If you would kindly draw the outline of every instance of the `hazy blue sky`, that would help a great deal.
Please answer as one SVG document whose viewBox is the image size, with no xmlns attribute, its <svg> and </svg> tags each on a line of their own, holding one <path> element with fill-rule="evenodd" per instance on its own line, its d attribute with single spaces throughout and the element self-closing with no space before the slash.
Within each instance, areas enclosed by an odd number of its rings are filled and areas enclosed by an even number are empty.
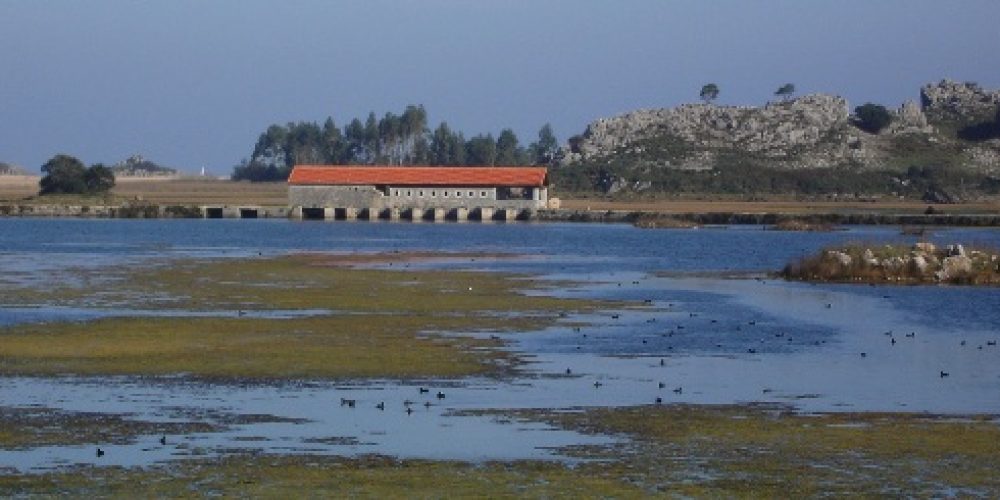
<svg viewBox="0 0 1000 500">
<path fill-rule="evenodd" d="M 1000 0 L 914 0 L 764 1 L 742 0 L 369 0 L 365 1 L 153 0 L 0 0 L 0 159 L 35 170 L 56 152 L 72 153 L 87 162 L 115 162 L 137 152 L 163 164 L 224 174 L 249 153 L 259 133 L 270 123 L 334 117 L 339 125 L 371 110 L 401 112 L 405 104 L 425 104 L 433 126 L 443 119 L 469 135 L 513 127 L 524 143 L 532 141 L 540 125 L 551 121 L 561 141 L 582 130 L 590 120 L 643 107 L 662 107 L 696 100 L 701 84 L 714 81 L 721 87 L 720 103 L 757 105 L 766 101 L 780 84 L 793 81 L 800 93 L 829 92 L 846 96 L 854 106 L 870 100 L 892 106 L 917 97 L 920 84 L 948 77 L 1000 88 Z"/>
</svg>

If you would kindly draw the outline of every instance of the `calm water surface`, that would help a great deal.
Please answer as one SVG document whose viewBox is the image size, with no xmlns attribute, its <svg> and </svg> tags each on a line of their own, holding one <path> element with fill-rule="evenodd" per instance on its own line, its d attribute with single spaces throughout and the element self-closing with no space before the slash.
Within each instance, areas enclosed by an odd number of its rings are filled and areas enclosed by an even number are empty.
<svg viewBox="0 0 1000 500">
<path fill-rule="evenodd" d="M 223 432 L 178 436 L 163 448 L 149 435 L 129 445 L 105 446 L 108 455 L 96 460 L 92 446 L 42 448 L 0 452 L 0 469 L 37 470 L 81 463 L 130 466 L 241 449 L 274 453 L 392 454 L 397 456 L 473 460 L 559 457 L 552 447 L 607 442 L 605 438 L 553 430 L 543 425 L 485 417 L 455 416 L 455 411 L 506 408 L 558 408 L 651 404 L 659 396 L 666 402 L 737 403 L 762 401 L 789 404 L 803 411 L 905 411 L 956 414 L 1000 412 L 1000 350 L 986 343 L 1000 337 L 1000 289 L 935 286 L 812 285 L 771 280 L 765 273 L 825 246 L 848 241 L 879 243 L 916 242 L 894 228 L 860 227 L 833 233 L 766 232 L 759 227 L 733 227 L 690 230 L 640 230 L 624 225 L 560 224 L 445 224 L 302 222 L 278 220 L 68 220 L 0 219 L 0 284 L 62 282 L 66 270 L 183 257 L 239 257 L 307 251 L 342 252 L 424 251 L 514 253 L 528 258 L 462 261 L 435 266 L 537 272 L 556 279 L 576 279 L 584 284 L 552 293 L 571 296 L 650 301 L 642 310 L 612 311 L 565 319 L 565 325 L 506 337 L 532 361 L 523 375 L 514 380 L 428 381 L 404 385 L 392 380 L 351 383 L 317 382 L 236 388 L 186 382 L 121 378 L 0 378 L 1 404 L 126 414 L 151 421 L 224 421 L 227 415 L 270 415 L 295 421 L 233 425 Z M 71 309 L 49 304 L 33 308 L 0 307 L 0 324 L 90 318 L 121 314 L 146 315 L 153 311 Z M 992 230 L 939 229 L 929 237 L 937 243 L 1000 247 L 1000 232 Z M 444 401 L 417 393 L 418 384 L 447 392 Z M 359 400 L 355 409 L 340 406 L 341 396 Z M 402 401 L 414 400 L 416 412 L 406 415 Z M 583 320 L 589 324 L 577 331 L 567 325 Z"/>
</svg>

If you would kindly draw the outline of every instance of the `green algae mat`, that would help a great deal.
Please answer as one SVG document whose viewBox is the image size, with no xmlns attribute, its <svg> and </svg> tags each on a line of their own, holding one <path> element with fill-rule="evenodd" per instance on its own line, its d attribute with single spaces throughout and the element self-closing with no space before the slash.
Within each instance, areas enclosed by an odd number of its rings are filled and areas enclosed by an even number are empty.
<svg viewBox="0 0 1000 500">
<path fill-rule="evenodd" d="M 110 312 L 111 317 L 89 321 L 24 324 L 0 329 L 0 375 L 183 375 L 196 378 L 231 379 L 458 377 L 472 375 L 503 375 L 518 363 L 515 357 L 502 349 L 499 339 L 453 334 L 533 330 L 554 323 L 560 315 L 598 308 L 601 303 L 527 295 L 523 292 L 552 285 L 521 275 L 478 272 L 403 269 L 413 256 L 395 255 L 367 259 L 366 263 L 399 263 L 396 269 L 359 268 L 349 257 L 301 255 L 288 257 L 171 262 L 145 267 L 80 272 L 61 287 L 5 287 L 0 294 L 5 304 L 58 305 Z"/>
</svg>

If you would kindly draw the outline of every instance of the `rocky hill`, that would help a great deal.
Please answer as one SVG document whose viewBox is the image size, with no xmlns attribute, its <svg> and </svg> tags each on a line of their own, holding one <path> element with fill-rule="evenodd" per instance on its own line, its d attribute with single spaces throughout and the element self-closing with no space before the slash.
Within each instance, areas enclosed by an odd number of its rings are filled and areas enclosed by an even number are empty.
<svg viewBox="0 0 1000 500">
<path fill-rule="evenodd" d="M 686 189 L 733 192 L 824 190 L 857 193 L 868 176 L 876 192 L 906 191 L 908 178 L 892 173 L 924 174 L 959 169 L 984 182 L 1000 174 L 1000 93 L 971 84 L 946 80 L 922 87 L 919 103 L 907 102 L 891 113 L 891 124 L 875 135 L 858 127 L 850 104 L 840 96 L 815 94 L 769 103 L 762 107 L 719 106 L 711 104 L 687 104 L 675 108 L 639 110 L 616 117 L 596 120 L 561 150 L 554 170 L 557 180 L 574 189 L 614 192 L 674 191 Z M 840 176 L 845 182 L 814 182 L 812 188 L 802 179 L 806 176 Z M 760 175 L 773 177 L 769 183 L 756 182 L 753 178 Z"/>
<path fill-rule="evenodd" d="M 140 155 L 134 155 L 112 166 L 111 168 L 116 177 L 161 177 L 176 176 L 178 173 L 176 169 L 162 166 L 146 159 Z"/>
</svg>

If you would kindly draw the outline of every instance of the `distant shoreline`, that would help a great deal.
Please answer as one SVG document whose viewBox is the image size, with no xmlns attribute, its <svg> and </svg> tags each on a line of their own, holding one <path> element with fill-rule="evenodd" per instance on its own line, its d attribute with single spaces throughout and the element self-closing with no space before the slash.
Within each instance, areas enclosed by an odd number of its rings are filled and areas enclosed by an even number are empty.
<svg viewBox="0 0 1000 500">
<path fill-rule="evenodd" d="M 967 226 L 1000 227 L 1000 201 L 993 200 L 943 205 L 930 205 L 922 201 L 891 198 L 874 199 L 802 200 L 779 196 L 749 201 L 743 199 L 713 195 L 679 195 L 675 198 L 618 200 L 601 197 L 575 197 L 557 192 L 561 199 L 561 209 L 538 211 L 532 220 L 550 222 L 632 223 L 643 217 L 668 217 L 699 225 L 772 225 L 784 219 L 795 218 L 808 222 L 835 225 Z M 157 218 L 205 218 L 205 207 L 221 208 L 224 218 L 238 218 L 240 207 L 256 210 L 258 218 L 283 218 L 289 216 L 287 184 L 240 182 L 199 177 L 147 178 L 121 178 L 109 196 L 97 197 L 67 196 L 37 196 L 39 176 L 0 176 L 0 216 L 16 217 Z M 926 213 L 929 205 L 933 213 Z"/>
<path fill-rule="evenodd" d="M 670 218 L 697 226 L 746 225 L 771 226 L 792 218 L 815 224 L 838 225 L 888 225 L 913 227 L 934 226 L 979 227 L 1000 227 L 1000 213 L 937 213 L 931 214 L 870 212 L 748 212 L 694 211 L 690 212 L 669 213 Z M 0 217 L 53 218 L 106 218 L 139 219 L 184 218 L 191 219 L 214 218 L 236 219 L 247 218 L 289 218 L 291 210 L 286 206 L 263 206 L 247 204 L 224 205 L 220 204 L 193 205 L 173 204 L 124 203 L 119 205 L 29 204 L 0 204 Z M 663 216 L 665 212 L 634 210 L 604 210 L 548 209 L 535 212 L 525 220 L 539 222 L 595 223 L 623 223 L 632 224 L 644 218 Z M 345 221 L 327 220 L 331 223 L 344 223 Z M 244 211 L 252 211 L 253 216 L 247 216 Z"/>
</svg>

